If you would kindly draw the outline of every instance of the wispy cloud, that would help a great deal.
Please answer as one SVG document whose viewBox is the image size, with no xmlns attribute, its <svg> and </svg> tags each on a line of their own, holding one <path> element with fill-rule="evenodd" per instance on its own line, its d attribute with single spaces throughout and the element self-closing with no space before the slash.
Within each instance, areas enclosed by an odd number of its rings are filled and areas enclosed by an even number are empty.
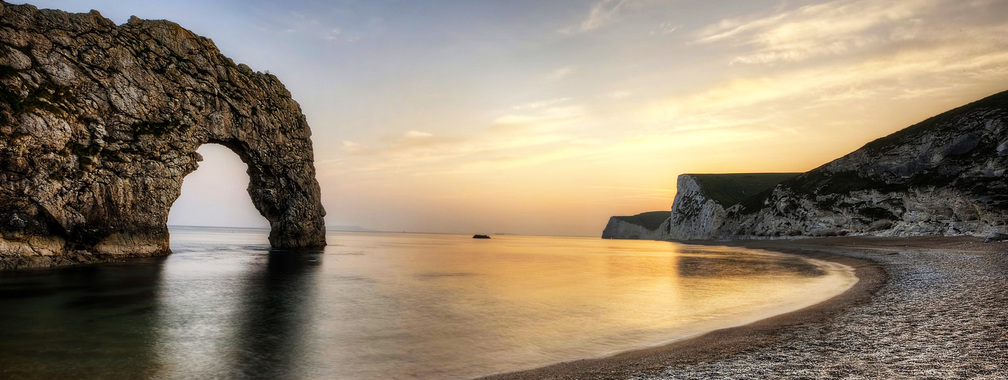
<svg viewBox="0 0 1008 380">
<path fill-rule="evenodd" d="M 327 40 L 333 41 L 337 40 L 341 38 L 340 36 L 343 32 L 338 28 L 334 28 L 329 31 L 329 33 L 324 38 Z"/>
<path fill-rule="evenodd" d="M 299 35 L 306 38 L 318 39 L 326 41 L 330 43 L 353 43 L 360 40 L 360 36 L 355 33 L 348 33 L 342 28 L 320 20 L 319 18 L 299 12 L 290 12 L 282 21 L 285 27 L 280 29 L 280 33 L 288 35 Z"/>
<path fill-rule="evenodd" d="M 584 116 L 585 112 L 584 108 L 579 105 L 567 105 L 569 106 L 539 107 L 520 109 L 530 111 L 522 113 L 509 113 L 494 120 L 494 124 L 507 124 L 554 123 L 572 120 Z"/>
<path fill-rule="evenodd" d="M 649 33 L 652 35 L 667 35 L 673 33 L 678 30 L 681 26 L 668 22 L 663 22 L 656 28 Z"/>
<path fill-rule="evenodd" d="M 560 80 L 567 77 L 574 71 L 572 67 L 567 66 L 565 67 L 561 67 L 554 70 L 545 76 L 546 79 L 552 81 Z"/>
<path fill-rule="evenodd" d="M 615 91 L 610 93 L 609 96 L 612 98 L 616 99 L 620 99 L 625 98 L 631 95 L 630 91 L 620 90 L 619 91 Z"/>
<path fill-rule="evenodd" d="M 352 170 L 358 172 L 402 171 L 406 169 L 417 174 L 478 172 L 496 169 L 518 167 L 567 157 L 588 151 L 585 147 L 599 142 L 579 137 L 575 132 L 576 126 L 586 118 L 586 110 L 582 105 L 568 104 L 569 97 L 524 103 L 511 108 L 508 113 L 494 118 L 488 125 L 469 134 L 459 133 L 443 136 L 418 130 L 410 130 L 393 137 L 378 145 L 366 147 L 351 141 L 344 141 L 343 151 L 351 157 L 357 157 Z"/>
<path fill-rule="evenodd" d="M 573 98 L 567 97 L 563 98 L 558 98 L 540 101 L 530 102 L 517 105 L 512 107 L 512 109 L 517 110 L 532 110 L 567 102 Z"/>
<path fill-rule="evenodd" d="M 358 152 L 361 148 L 360 144 L 357 143 L 352 141 L 347 140 L 343 140 L 342 145 L 344 152 L 349 153 L 354 153 Z"/>
<path fill-rule="evenodd" d="M 588 14 L 580 23 L 575 26 L 568 27 L 560 30 L 560 33 L 567 34 L 571 34 L 587 32 L 602 27 L 619 15 L 622 11 L 632 0 L 599 0 L 590 7 Z"/>
<path fill-rule="evenodd" d="M 748 49 L 733 59 L 732 63 L 755 64 L 802 61 L 818 57 L 843 54 L 888 42 L 915 38 L 918 34 L 911 31 L 920 29 L 922 17 L 933 11 L 945 8 L 940 0 L 877 1 L 873 0 L 838 0 L 820 4 L 808 5 L 795 9 L 762 16 L 723 20 L 702 30 L 697 40 L 701 44 L 732 43 Z"/>
<path fill-rule="evenodd" d="M 884 98 L 908 99 L 933 95 L 937 88 L 947 87 L 949 83 L 976 79 L 971 77 L 988 71 L 994 77 L 1003 76 L 1008 70 L 1008 41 L 977 45 L 960 41 L 921 49 L 912 49 L 853 63 L 839 62 L 790 71 L 775 75 L 734 79 L 693 94 L 671 98 L 652 106 L 647 113 L 654 121 L 662 120 L 672 126 L 714 128 L 751 123 L 734 115 L 750 111 L 768 115 L 781 108 L 792 113 L 797 107 L 810 108 L 837 103 Z M 991 33 L 998 36 L 1008 34 L 1008 25 L 997 28 L 971 31 L 965 33 Z M 719 121 L 729 123 L 720 126 Z"/>
<path fill-rule="evenodd" d="M 425 139 L 433 137 L 433 134 L 427 132 L 423 132 L 414 130 L 411 130 L 405 133 L 404 133 L 403 137 L 410 139 Z"/>
</svg>

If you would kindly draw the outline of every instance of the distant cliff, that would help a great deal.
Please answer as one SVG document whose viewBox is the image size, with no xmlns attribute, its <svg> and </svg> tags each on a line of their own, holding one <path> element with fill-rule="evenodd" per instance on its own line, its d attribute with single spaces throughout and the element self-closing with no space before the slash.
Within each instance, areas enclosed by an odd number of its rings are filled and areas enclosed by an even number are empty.
<svg viewBox="0 0 1008 380">
<path fill-rule="evenodd" d="M 669 216 L 669 211 L 652 211 L 630 216 L 614 216 L 610 218 L 602 234 L 602 238 L 609 239 L 630 239 L 663 240 L 668 238 Z"/>
<path fill-rule="evenodd" d="M 1008 106 L 1008 92 L 1003 92 L 944 113 L 872 142 L 845 156 L 805 173 L 680 175 L 670 217 L 667 238 L 678 240 L 760 238 L 856 235 L 891 236 L 947 235 L 1002 236 L 1008 235 Z M 611 221 L 606 230 L 624 228 L 628 237 L 634 229 Z M 663 239 L 652 234 L 639 233 L 642 239 Z"/>
<path fill-rule="evenodd" d="M 847 155 L 785 182 L 728 210 L 726 221 L 715 234 L 721 238 L 752 237 L 859 235 L 888 236 L 947 235 L 993 236 L 1005 234 L 1008 220 L 1008 185 L 1005 178 L 1008 165 L 1008 92 L 1003 92 L 944 113 L 870 143 Z"/>
<path fill-rule="evenodd" d="M 183 177 L 196 169 L 201 156 L 195 151 L 204 143 L 218 143 L 231 149 L 247 164 L 250 181 L 248 189 L 253 204 L 271 224 L 270 244 L 280 248 L 318 247 L 326 245 L 319 185 L 315 178 L 311 132 L 298 104 L 275 76 L 257 72 L 222 55 L 211 41 L 170 22 L 132 19 L 118 26 L 98 13 L 76 14 L 0 2 L 0 183 L 0 268 L 55 265 L 138 256 L 169 254 L 168 210 L 180 193 Z"/>
<path fill-rule="evenodd" d="M 747 173 L 743 174 L 683 174 L 678 177 L 676 197 L 673 202 L 668 238 L 676 240 L 702 240 L 715 238 L 728 214 L 726 210 L 786 180 L 796 177 L 800 173 Z"/>
</svg>

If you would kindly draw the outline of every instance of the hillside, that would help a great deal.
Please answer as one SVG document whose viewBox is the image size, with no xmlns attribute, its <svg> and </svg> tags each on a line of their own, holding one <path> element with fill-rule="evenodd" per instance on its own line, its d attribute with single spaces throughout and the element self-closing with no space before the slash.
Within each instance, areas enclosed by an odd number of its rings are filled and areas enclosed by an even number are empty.
<svg viewBox="0 0 1008 380">
<path fill-rule="evenodd" d="M 631 216 L 614 216 L 619 220 L 640 226 L 650 230 L 655 230 L 669 218 L 669 211 L 652 211 L 638 214 Z"/>
<path fill-rule="evenodd" d="M 1004 174 L 1008 164 L 1008 92 L 1003 92 L 941 114 L 867 144 L 856 151 L 785 182 L 769 191 L 747 200 L 729 211 L 726 222 L 715 235 L 723 238 L 744 237 L 859 235 L 895 236 L 936 235 L 967 235 L 984 236 L 1004 234 L 1008 217 L 1008 187 Z"/>
<path fill-rule="evenodd" d="M 704 195 L 708 198 L 727 208 L 739 203 L 760 193 L 784 181 L 797 177 L 801 173 L 736 173 L 734 174 L 688 174 L 696 181 Z"/>
<path fill-rule="evenodd" d="M 992 237 L 1008 237 L 1008 185 L 1005 174 L 1008 167 L 1008 92 L 1002 92 L 938 115 L 874 141 L 853 152 L 805 173 L 682 174 L 678 177 L 676 194 L 665 235 L 653 238 L 682 240 L 854 235 L 883 236 L 960 235 Z M 640 220 L 614 216 L 606 230 L 613 228 L 614 220 L 629 225 L 644 225 Z M 660 212 L 654 212 L 649 227 L 660 218 Z"/>
<path fill-rule="evenodd" d="M 613 239 L 667 239 L 669 211 L 653 211 L 630 216 L 612 216 L 603 231 L 602 238 Z"/>
</svg>

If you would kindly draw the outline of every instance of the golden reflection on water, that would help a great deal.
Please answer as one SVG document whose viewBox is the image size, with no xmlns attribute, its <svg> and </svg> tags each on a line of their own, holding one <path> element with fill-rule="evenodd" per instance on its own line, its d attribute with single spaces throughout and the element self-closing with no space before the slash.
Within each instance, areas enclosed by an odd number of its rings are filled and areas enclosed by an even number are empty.
<svg viewBox="0 0 1008 380">
<path fill-rule="evenodd" d="M 362 326 L 342 320 L 322 320 L 321 336 L 330 336 L 333 340 L 350 338 L 359 343 L 340 356 L 349 363 L 366 359 L 355 351 L 365 347 L 376 355 L 407 352 L 406 358 L 390 357 L 380 366 L 390 366 L 378 375 L 409 373 L 420 377 L 469 376 L 539 366 L 553 362 L 598 356 L 666 341 L 725 325 L 737 324 L 782 311 L 780 307 L 798 308 L 854 283 L 851 275 L 788 256 L 716 247 L 690 248 L 668 242 L 607 240 L 575 238 L 501 236 L 486 241 L 448 235 L 357 235 L 333 237 L 342 245 L 328 249 L 322 271 L 330 275 L 362 276 L 373 281 L 368 288 L 371 295 L 394 295 L 395 302 L 375 311 L 383 318 L 369 318 Z M 324 305 L 334 314 L 345 313 L 342 302 Z M 377 331 L 380 339 L 370 339 L 364 331 Z M 343 345 L 335 344 L 325 351 L 341 351 Z M 321 293 L 338 292 L 338 286 Z M 380 250 L 366 248 L 380 244 Z"/>
<path fill-rule="evenodd" d="M 173 256 L 138 263 L 0 277 L 0 318 L 18 329 L 0 330 L 0 365 L 6 374 L 36 377 L 110 377 L 201 378 L 228 377 L 299 378 L 459 378 L 527 368 L 647 346 L 800 308 L 841 292 L 856 281 L 849 267 L 764 252 L 648 241 L 618 241 L 583 238 L 496 236 L 487 241 L 452 235 L 333 233 L 324 252 L 270 252 L 263 231 L 173 229 Z"/>
</svg>

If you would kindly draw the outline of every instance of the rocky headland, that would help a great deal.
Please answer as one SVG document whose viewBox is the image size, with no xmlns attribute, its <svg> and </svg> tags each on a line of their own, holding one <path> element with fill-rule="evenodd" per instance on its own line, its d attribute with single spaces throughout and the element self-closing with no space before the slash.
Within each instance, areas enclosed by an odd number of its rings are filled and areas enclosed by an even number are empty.
<svg viewBox="0 0 1008 380">
<path fill-rule="evenodd" d="M 1003 92 L 941 114 L 872 142 L 853 152 L 806 173 L 752 174 L 680 175 L 667 229 L 635 234 L 643 238 L 685 240 L 722 240 L 830 236 L 976 236 L 998 241 L 1008 237 L 1008 100 L 1008 92 Z"/>
<path fill-rule="evenodd" d="M 253 70 L 222 55 L 211 40 L 195 34 L 172 22 L 132 19 L 120 26 L 97 13 L 76 14 L 0 2 L 0 173 L 0 268 L 47 266 L 170 253 L 166 222 L 170 206 L 180 194 L 183 177 L 196 169 L 201 158 L 195 150 L 205 143 L 216 143 L 230 148 L 248 165 L 249 193 L 255 206 L 271 224 L 270 245 L 279 248 L 304 248 L 325 246 L 324 211 L 315 172 L 309 126 L 297 102 L 275 76 Z"/>
<path fill-rule="evenodd" d="M 630 216 L 612 216 L 604 229 L 601 237 L 605 239 L 629 239 L 662 240 L 667 238 L 669 226 L 669 211 L 652 211 Z"/>
</svg>

